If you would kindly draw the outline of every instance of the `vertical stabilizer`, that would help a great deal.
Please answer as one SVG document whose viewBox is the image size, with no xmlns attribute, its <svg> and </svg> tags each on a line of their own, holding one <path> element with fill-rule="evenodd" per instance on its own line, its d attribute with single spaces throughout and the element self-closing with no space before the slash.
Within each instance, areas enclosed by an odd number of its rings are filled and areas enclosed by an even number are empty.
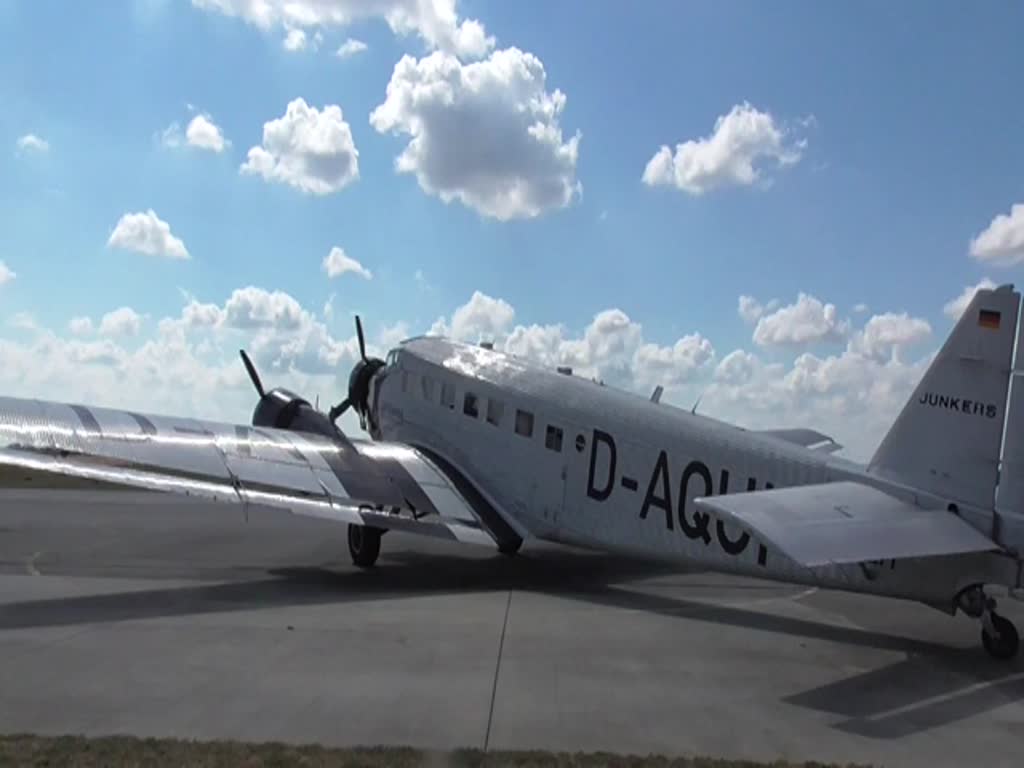
<svg viewBox="0 0 1024 768">
<path fill-rule="evenodd" d="M 989 509 L 993 507 L 1003 433 L 1008 389 L 1017 334 L 1020 294 L 1007 284 L 993 290 L 978 290 L 876 452 L 868 469 L 952 500 Z"/>
<path fill-rule="evenodd" d="M 1024 516 L 1024 342 L 1024 322 L 1019 324 L 1016 356 L 1009 386 L 1009 395 L 1000 470 L 996 498 L 996 511 L 1006 514 Z"/>
</svg>

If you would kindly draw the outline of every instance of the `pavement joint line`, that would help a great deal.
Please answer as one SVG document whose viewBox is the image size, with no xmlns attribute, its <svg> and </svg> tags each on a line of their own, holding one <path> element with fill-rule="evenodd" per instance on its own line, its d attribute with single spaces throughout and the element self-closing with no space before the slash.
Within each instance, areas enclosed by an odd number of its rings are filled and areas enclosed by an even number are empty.
<svg viewBox="0 0 1024 768">
<path fill-rule="evenodd" d="M 484 741 L 483 750 L 486 753 L 489 747 L 489 740 L 493 719 L 497 687 L 503 650 L 503 646 L 506 632 L 512 595 L 512 591 L 510 589 L 507 599 L 503 624 L 499 645 L 492 688 L 488 718 Z"/>
<path fill-rule="evenodd" d="M 1012 684 L 1024 681 L 1024 672 L 1013 674 L 1005 677 L 982 681 L 968 685 L 956 690 L 928 697 L 881 712 L 872 713 L 866 716 L 852 719 L 867 722 L 873 722 L 912 712 L 930 706 L 938 705 L 990 689 L 997 689 Z M 1008 706 L 1016 703 L 1013 699 L 1009 698 L 1000 706 Z"/>
</svg>

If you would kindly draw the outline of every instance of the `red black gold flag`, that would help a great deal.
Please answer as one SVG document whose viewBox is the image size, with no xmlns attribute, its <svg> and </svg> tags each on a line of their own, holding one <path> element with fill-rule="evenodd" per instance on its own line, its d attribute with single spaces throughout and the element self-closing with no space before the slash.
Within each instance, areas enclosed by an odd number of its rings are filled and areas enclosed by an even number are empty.
<svg viewBox="0 0 1024 768">
<path fill-rule="evenodd" d="M 979 313 L 979 317 L 978 322 L 980 326 L 992 329 L 998 329 L 1000 326 L 1000 313 L 996 311 L 981 309 Z"/>
</svg>

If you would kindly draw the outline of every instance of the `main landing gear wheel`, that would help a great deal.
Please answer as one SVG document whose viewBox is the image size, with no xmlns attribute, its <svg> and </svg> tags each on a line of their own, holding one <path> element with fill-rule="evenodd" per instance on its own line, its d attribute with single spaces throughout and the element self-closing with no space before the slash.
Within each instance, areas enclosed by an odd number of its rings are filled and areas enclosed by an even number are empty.
<svg viewBox="0 0 1024 768">
<path fill-rule="evenodd" d="M 1013 623 L 1001 615 L 991 612 L 983 619 L 982 636 L 982 642 L 987 652 L 995 658 L 1006 660 L 1012 659 L 1017 655 L 1019 648 L 1019 635 Z"/>
<path fill-rule="evenodd" d="M 996 613 L 996 600 L 985 594 L 983 586 L 977 585 L 963 591 L 958 597 L 957 603 L 959 608 L 972 618 L 980 618 L 982 626 L 982 642 L 985 649 L 992 657 L 1002 660 L 1014 659 L 1019 650 L 1019 636 L 1017 630 L 1011 621 Z"/>
<path fill-rule="evenodd" d="M 374 565 L 380 553 L 381 536 L 383 532 L 381 529 L 349 523 L 348 530 L 348 546 L 353 563 L 357 566 L 363 568 L 368 568 Z"/>
</svg>

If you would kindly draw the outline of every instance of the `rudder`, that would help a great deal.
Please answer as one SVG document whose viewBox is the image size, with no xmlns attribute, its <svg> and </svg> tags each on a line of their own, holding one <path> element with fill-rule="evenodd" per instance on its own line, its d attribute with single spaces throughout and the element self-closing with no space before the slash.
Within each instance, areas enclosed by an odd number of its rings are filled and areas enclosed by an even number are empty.
<svg viewBox="0 0 1024 768">
<path fill-rule="evenodd" d="M 993 290 L 978 290 L 870 461 L 868 470 L 963 503 L 992 510 L 998 473 L 1008 391 L 1017 331 L 1021 295 L 1009 284 Z"/>
</svg>

